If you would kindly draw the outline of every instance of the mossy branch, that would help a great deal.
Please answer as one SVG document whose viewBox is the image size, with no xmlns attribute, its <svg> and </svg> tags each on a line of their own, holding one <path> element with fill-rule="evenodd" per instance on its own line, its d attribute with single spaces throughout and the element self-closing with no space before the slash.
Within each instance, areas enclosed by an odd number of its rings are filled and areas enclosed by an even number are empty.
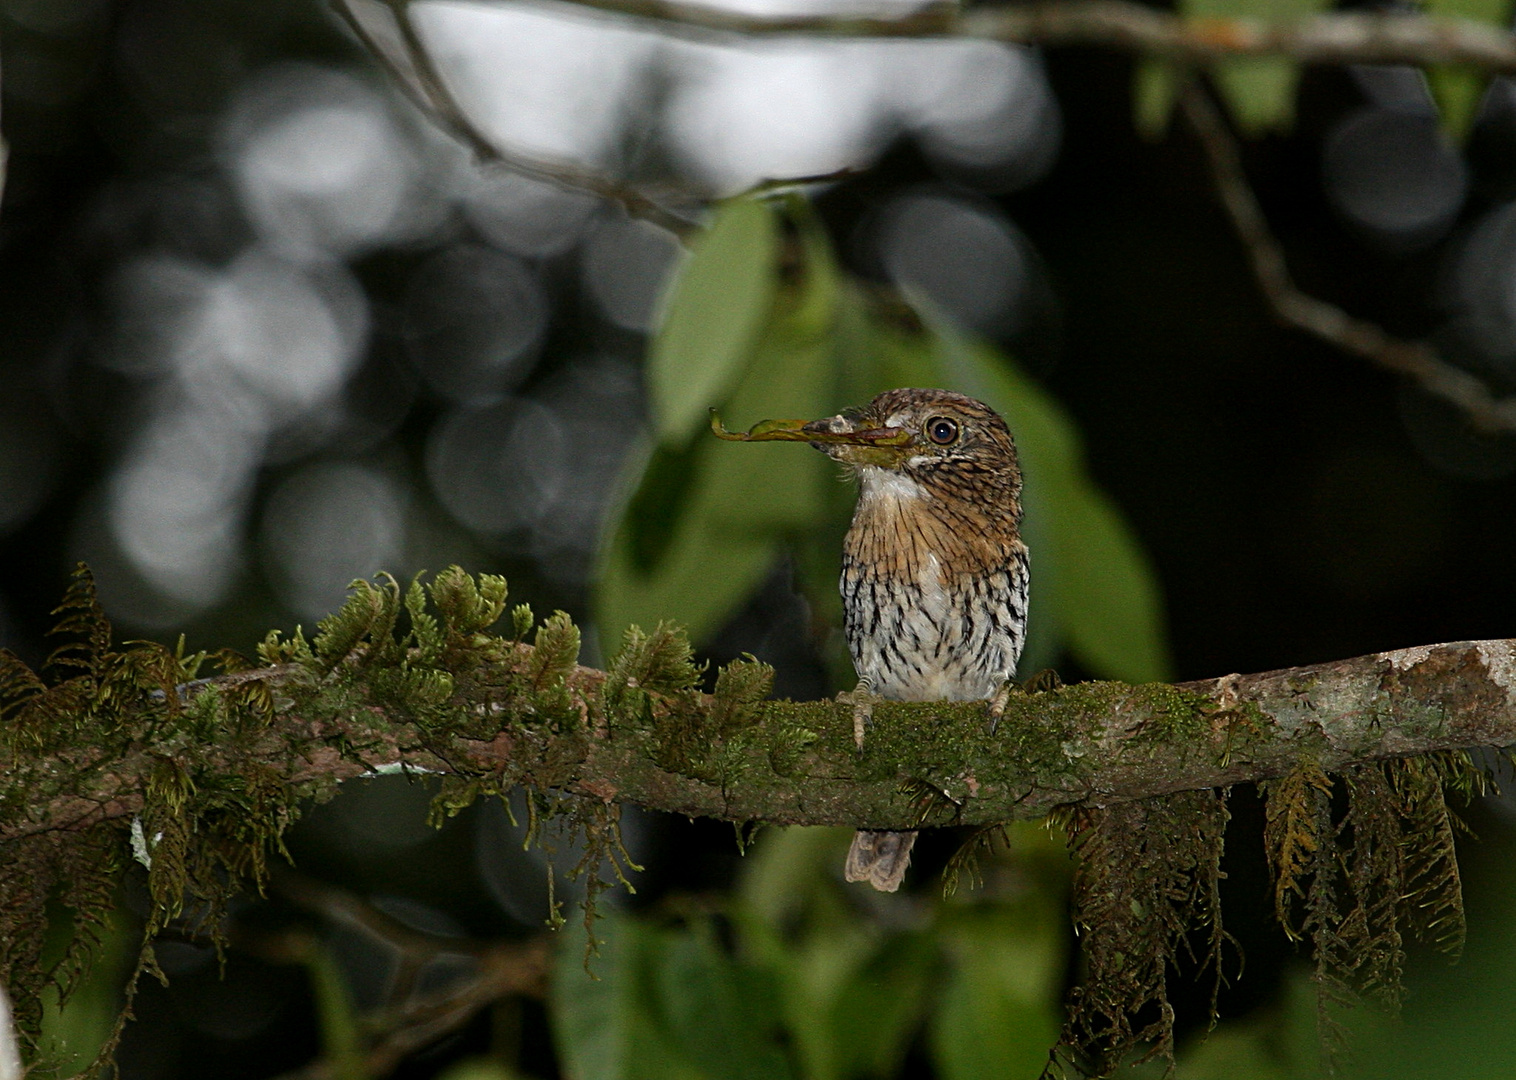
<svg viewBox="0 0 1516 1080">
<path fill-rule="evenodd" d="M 528 791 L 529 826 L 562 815 L 583 839 L 590 898 L 630 864 L 619 846 L 618 803 L 741 822 L 898 828 L 1001 823 L 1062 810 L 1083 863 L 1075 908 L 1092 958 L 1090 983 L 1073 997 L 1065 1047 L 1106 1063 L 1139 1043 L 1167 1053 L 1172 1031 L 1165 980 L 1178 953 L 1188 952 L 1221 973 L 1223 934 L 1217 890 L 1228 786 L 1262 781 L 1269 801 L 1267 843 L 1285 930 L 1311 940 L 1325 1001 L 1356 988 L 1391 1004 L 1398 1000 L 1404 931 L 1456 952 L 1462 937 L 1462 901 L 1444 788 L 1473 789 L 1481 780 L 1463 750 L 1516 743 L 1516 640 L 1437 644 L 1302 668 L 1174 685 L 1091 683 L 1013 694 L 992 734 L 984 703 L 879 703 L 863 750 L 855 746 L 851 703 L 771 701 L 772 669 L 749 657 L 718 672 L 709 695 L 684 633 L 670 626 L 631 630 L 605 671 L 578 665 L 579 630 L 560 612 L 539 623 L 525 605 L 512 609 L 509 633 L 490 630 L 507 612 L 505 580 L 449 568 L 430 583 L 354 582 L 351 600 L 308 640 L 271 633 L 258 650 L 262 668 L 223 651 L 221 676 L 196 678 L 207 657 L 138 641 L 116 649 L 85 569 L 58 611 L 64 643 L 41 674 L 0 651 L 0 974 L 16 993 L 21 1030 L 35 1033 L 41 985 L 73 986 L 110 908 L 114 878 L 129 854 L 146 867 L 153 906 L 138 972 L 157 973 L 149 941 L 170 919 L 189 919 L 219 936 L 224 905 L 241 883 L 260 889 L 303 800 L 329 798 L 344 779 L 398 772 L 441 774 L 435 818 L 519 785 Z M 44 971 L 40 951 L 49 899 L 71 909 L 76 947 Z M 1349 811 L 1339 823 L 1329 812 L 1334 775 L 1348 784 Z M 1158 1021 L 1132 1021 L 1157 1004 Z"/>
<path fill-rule="evenodd" d="M 1516 742 L 1516 639 L 1423 646 L 1312 666 L 1173 685 L 1096 682 L 1013 696 L 993 735 L 978 703 L 880 703 L 866 748 L 855 748 L 849 703 L 768 701 L 764 666 L 745 660 L 720 673 L 716 694 L 699 694 L 687 643 L 675 630 L 633 631 L 607 672 L 575 664 L 577 633 L 561 614 L 540 625 L 534 645 L 483 631 L 504 609 L 504 595 L 451 597 L 466 614 L 444 632 L 412 618 L 427 648 L 376 645 L 362 626 L 393 627 L 399 589 L 363 584 L 342 614 L 327 621 L 315 646 L 272 636 L 262 652 L 271 665 L 172 687 L 167 652 L 139 643 L 98 662 L 126 672 L 135 700 L 119 685 L 96 681 L 97 698 L 77 678 L 48 688 L 11 656 L 0 661 L 8 686 L 0 760 L 0 843 L 140 815 L 169 764 L 190 785 L 250 779 L 301 797 L 325 798 L 346 778 L 405 770 L 561 791 L 684 814 L 739 821 L 909 829 L 921 825 L 920 783 L 941 791 L 926 825 L 981 824 L 1037 817 L 1066 804 L 1104 805 L 1171 793 L 1286 777 L 1305 759 L 1325 775 L 1356 763 Z M 445 596 L 458 579 L 446 576 L 437 583 Z"/>
</svg>

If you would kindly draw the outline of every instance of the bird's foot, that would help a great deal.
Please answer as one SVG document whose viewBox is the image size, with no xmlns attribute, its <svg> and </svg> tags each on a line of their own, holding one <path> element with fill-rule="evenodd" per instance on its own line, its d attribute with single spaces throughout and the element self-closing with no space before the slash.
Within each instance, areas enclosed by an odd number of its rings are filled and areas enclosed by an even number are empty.
<svg viewBox="0 0 1516 1080">
<path fill-rule="evenodd" d="M 989 733 L 994 734 L 1012 695 L 1017 693 L 1030 694 L 1055 690 L 1064 685 L 1057 672 L 1049 667 L 1041 670 L 1019 684 L 1011 679 L 1005 680 L 990 701 L 988 707 Z"/>
<path fill-rule="evenodd" d="M 1059 689 L 1065 685 L 1063 681 L 1056 670 L 1052 668 L 1044 668 L 1029 677 L 1021 683 L 1021 690 L 1027 694 L 1046 692 Z"/>
<path fill-rule="evenodd" d="M 1013 693 L 1019 692 L 1021 688 L 1011 679 L 1006 679 L 990 700 L 987 710 L 988 718 L 988 733 L 993 735 Z"/>
<path fill-rule="evenodd" d="M 861 679 L 853 691 L 839 694 L 837 700 L 853 705 L 853 732 L 856 746 L 860 751 L 863 747 L 866 734 L 872 726 L 873 709 L 874 703 L 885 700 L 872 692 L 872 684 L 867 678 Z"/>
</svg>

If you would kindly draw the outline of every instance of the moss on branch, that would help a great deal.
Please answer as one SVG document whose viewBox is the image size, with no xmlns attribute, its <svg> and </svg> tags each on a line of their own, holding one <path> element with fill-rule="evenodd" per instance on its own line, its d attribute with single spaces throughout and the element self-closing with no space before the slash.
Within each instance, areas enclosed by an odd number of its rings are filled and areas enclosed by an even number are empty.
<svg viewBox="0 0 1516 1080">
<path fill-rule="evenodd" d="M 768 701 L 773 671 L 750 657 L 720 670 L 710 694 L 682 631 L 632 628 L 604 672 L 578 665 L 579 631 L 561 612 L 539 623 L 524 605 L 508 610 L 505 580 L 449 568 L 429 583 L 357 582 L 344 609 L 320 623 L 314 639 L 270 633 L 255 664 L 230 654 L 186 654 L 141 641 L 117 648 L 83 567 L 58 612 L 63 643 L 40 673 L 0 652 L 0 967 L 15 994 L 22 1030 L 35 1030 L 41 986 L 50 981 L 67 990 L 83 969 L 123 865 L 133 856 L 148 869 L 152 933 L 187 916 L 215 932 L 234 888 L 258 888 L 304 800 L 330 799 L 343 779 L 400 769 L 443 774 L 435 817 L 522 785 L 535 814 L 564 816 L 584 836 L 591 897 L 626 865 L 616 826 L 619 803 L 734 821 L 902 828 L 956 824 L 988 826 L 1063 808 L 1084 863 L 1078 911 L 1092 958 L 1091 981 L 1073 1001 L 1069 1045 L 1094 1056 L 1169 1037 L 1164 975 L 1193 925 L 1209 927 L 1205 956 L 1218 963 L 1222 931 L 1215 897 L 1228 786 L 1266 781 L 1279 913 L 1287 930 L 1310 938 L 1329 990 L 1352 985 L 1390 1001 L 1397 996 L 1403 926 L 1452 944 L 1461 936 L 1461 907 L 1444 786 L 1477 782 L 1463 748 L 1516 743 L 1516 646 L 1506 641 L 1428 646 L 1311 667 L 1172 686 L 1089 683 L 1013 694 L 993 734 L 982 703 L 879 703 L 865 747 L 855 747 L 849 703 Z M 73 912 L 75 943 L 49 971 L 40 966 L 45 905 L 52 899 Z M 1347 818 L 1331 819 L 1333 775 L 1349 786 Z M 1125 1020 L 1156 1001 L 1162 1023 L 1136 1027 Z M 1141 968 L 1102 965 L 1100 956 L 1140 957 Z M 1148 824 L 1140 844 L 1123 823 L 1134 813 Z M 137 974 L 155 969 L 147 947 Z M 223 673 L 199 677 L 212 660 Z"/>
</svg>

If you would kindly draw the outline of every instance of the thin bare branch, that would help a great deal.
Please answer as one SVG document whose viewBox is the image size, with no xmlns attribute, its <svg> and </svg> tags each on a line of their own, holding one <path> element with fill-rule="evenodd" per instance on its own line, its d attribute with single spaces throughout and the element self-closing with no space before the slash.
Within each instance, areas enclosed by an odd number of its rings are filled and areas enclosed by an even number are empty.
<svg viewBox="0 0 1516 1080">
<path fill-rule="evenodd" d="M 569 190 L 591 194 L 620 205 L 631 216 L 644 219 L 685 240 L 699 229 L 697 222 L 668 208 L 664 201 L 608 175 L 568 161 L 540 158 L 515 148 L 506 147 L 485 133 L 461 106 L 433 62 L 413 23 L 405 0 L 384 0 L 383 6 L 391 15 L 396 36 L 393 40 L 382 40 L 372 24 L 360 18 L 353 0 L 332 0 L 332 7 L 401 90 L 429 118 L 464 144 L 482 166 L 499 166 L 522 176 Z M 698 206 L 702 198 L 694 192 L 679 192 L 666 201 Z"/>
<path fill-rule="evenodd" d="M 1318 337 L 1344 351 L 1414 380 L 1427 392 L 1460 408 L 1481 431 L 1516 432 L 1516 397 L 1497 397 L 1480 378 L 1443 360 L 1429 344 L 1396 339 L 1374 323 L 1353 316 L 1338 307 L 1300 291 L 1289 271 L 1281 244 L 1273 234 L 1245 174 L 1237 142 L 1220 113 L 1197 80 L 1192 80 L 1181 95 L 1181 109 L 1203 147 L 1217 191 L 1235 230 L 1244 247 L 1261 292 L 1278 318 L 1284 323 Z"/>
<path fill-rule="evenodd" d="M 740 35 L 789 35 L 813 37 L 964 37 L 1049 46 L 1094 46 L 1161 56 L 1196 65 L 1237 56 L 1285 56 L 1307 63 L 1351 63 L 1463 64 L 1498 72 L 1516 72 L 1516 36 L 1485 23 L 1396 12 L 1337 12 L 1296 21 L 1234 18 L 1188 19 L 1127 0 L 1054 0 L 967 8 L 955 3 L 933 3 L 894 18 L 862 15 L 764 16 L 678 0 L 564 0 L 566 5 L 657 22 L 668 32 L 701 37 Z"/>
</svg>

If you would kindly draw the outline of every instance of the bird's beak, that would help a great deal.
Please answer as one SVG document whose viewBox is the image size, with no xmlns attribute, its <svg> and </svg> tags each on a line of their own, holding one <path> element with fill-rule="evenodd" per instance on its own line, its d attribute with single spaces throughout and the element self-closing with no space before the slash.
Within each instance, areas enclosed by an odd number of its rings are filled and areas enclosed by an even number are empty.
<svg viewBox="0 0 1516 1080">
<path fill-rule="evenodd" d="M 836 459 L 853 464 L 892 467 L 899 464 L 904 448 L 912 442 L 913 434 L 905 428 L 869 426 L 865 417 L 841 415 L 816 420 L 763 420 L 744 433 L 726 431 L 714 409 L 710 412 L 712 432 L 720 438 L 732 441 L 805 441 Z"/>
</svg>

